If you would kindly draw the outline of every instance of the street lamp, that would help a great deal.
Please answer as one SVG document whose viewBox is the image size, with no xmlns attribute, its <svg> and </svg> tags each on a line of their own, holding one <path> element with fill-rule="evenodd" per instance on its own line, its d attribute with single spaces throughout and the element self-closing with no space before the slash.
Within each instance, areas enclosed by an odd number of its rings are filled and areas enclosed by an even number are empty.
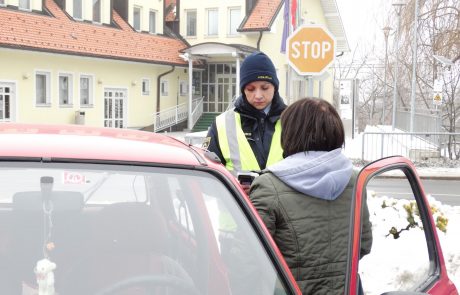
<svg viewBox="0 0 460 295">
<path fill-rule="evenodd" d="M 393 98 L 393 104 L 392 125 L 392 130 L 394 130 L 396 121 L 396 114 L 397 92 L 397 84 L 399 68 L 399 60 L 398 56 L 399 50 L 400 25 L 401 13 L 402 7 L 406 4 L 403 2 L 395 2 L 392 4 L 395 8 L 395 10 L 398 17 L 398 22 L 396 36 L 396 56 L 395 73 L 394 77 Z"/>
<path fill-rule="evenodd" d="M 382 106 L 382 125 L 386 124 L 385 123 L 385 109 L 387 90 L 387 67 L 388 57 L 387 53 L 388 47 L 388 40 L 389 34 L 392 29 L 391 27 L 387 26 L 382 29 L 384 34 L 385 40 L 385 53 L 384 72 L 384 92 Z"/>
</svg>

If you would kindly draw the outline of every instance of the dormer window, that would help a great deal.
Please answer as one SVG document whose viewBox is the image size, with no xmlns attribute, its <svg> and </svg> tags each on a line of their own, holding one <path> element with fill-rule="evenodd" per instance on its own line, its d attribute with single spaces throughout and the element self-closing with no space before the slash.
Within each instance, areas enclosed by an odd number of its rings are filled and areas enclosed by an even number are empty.
<svg viewBox="0 0 460 295">
<path fill-rule="evenodd" d="M 141 31 L 141 8 L 135 6 L 133 10 L 133 28 L 137 31 Z"/>
<path fill-rule="evenodd" d="M 93 0 L 93 21 L 99 23 L 101 23 L 101 0 Z"/>
<path fill-rule="evenodd" d="M 73 3 L 73 15 L 74 19 L 82 20 L 82 0 L 74 0 Z"/>
<path fill-rule="evenodd" d="M 156 33 L 156 11 L 150 10 L 149 15 L 149 32 L 153 34 Z"/>
<path fill-rule="evenodd" d="M 19 0 L 19 9 L 24 10 L 31 10 L 30 4 L 30 0 Z"/>
</svg>

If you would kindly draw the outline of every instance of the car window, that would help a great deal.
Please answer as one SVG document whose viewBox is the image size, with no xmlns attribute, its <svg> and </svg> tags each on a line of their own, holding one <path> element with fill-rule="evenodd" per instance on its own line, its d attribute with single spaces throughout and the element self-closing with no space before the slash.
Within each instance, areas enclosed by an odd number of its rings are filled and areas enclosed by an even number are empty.
<svg viewBox="0 0 460 295">
<path fill-rule="evenodd" d="M 436 270 L 435 255 L 429 251 L 432 242 L 430 226 L 426 221 L 427 217 L 425 211 L 421 210 L 417 200 L 421 198 L 420 192 L 413 189 L 408 177 L 399 169 L 394 169 L 372 177 L 367 184 L 365 190 L 370 219 L 372 226 L 372 233 L 373 241 L 370 253 L 362 257 L 359 264 L 359 272 L 365 294 L 381 294 L 391 291 L 424 291 L 432 281 Z"/>
<path fill-rule="evenodd" d="M 160 290 L 158 294 L 288 294 L 275 266 L 264 245 L 230 190 L 223 182 L 208 172 L 174 168 L 124 166 L 120 165 L 53 163 L 3 163 L 0 169 L 0 262 L 8 267 L 0 269 L 0 294 L 28 294 L 37 287 L 37 278 L 44 263 L 55 274 L 54 286 L 58 294 L 94 294 L 104 290 L 113 294 L 136 294 L 133 289 Z"/>
</svg>

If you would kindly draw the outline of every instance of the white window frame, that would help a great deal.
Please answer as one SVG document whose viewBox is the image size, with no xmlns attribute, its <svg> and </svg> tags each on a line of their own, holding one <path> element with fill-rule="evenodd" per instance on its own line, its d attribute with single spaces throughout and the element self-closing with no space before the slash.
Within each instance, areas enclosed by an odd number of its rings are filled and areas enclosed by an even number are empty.
<svg viewBox="0 0 460 295">
<path fill-rule="evenodd" d="M 143 78 L 142 81 L 141 89 L 142 93 L 142 95 L 146 96 L 150 95 L 150 79 L 147 78 Z"/>
<path fill-rule="evenodd" d="M 188 37 L 196 37 L 197 35 L 197 10 L 186 10 L 186 30 L 185 35 Z M 195 28 L 195 34 L 193 35 L 189 35 L 189 13 L 194 13 L 195 15 L 195 20 L 194 24 Z"/>
<path fill-rule="evenodd" d="M 2 6 L 6 6 L 6 4 L 5 0 L 0 0 L 0 8 Z"/>
<path fill-rule="evenodd" d="M 83 107 L 92 107 L 93 105 L 93 100 L 94 80 L 94 76 L 92 75 L 84 74 L 80 74 L 79 79 L 79 98 L 80 106 Z M 82 81 L 81 83 L 82 78 L 87 79 L 88 79 L 88 102 L 86 103 L 83 102 L 82 97 Z"/>
<path fill-rule="evenodd" d="M 133 28 L 137 31 L 139 32 L 142 31 L 142 7 L 140 6 L 134 6 L 133 9 Z M 138 26 L 136 29 L 136 11 L 138 11 Z"/>
<path fill-rule="evenodd" d="M 91 0 L 93 1 L 92 6 L 92 20 L 94 23 L 98 23 L 98 24 L 102 23 L 102 0 Z M 95 15 L 95 6 L 97 2 L 99 6 L 98 8 L 99 10 L 99 14 L 98 16 L 99 20 L 95 20 L 94 13 Z"/>
<path fill-rule="evenodd" d="M 36 71 L 35 72 L 35 105 L 38 106 L 50 106 L 51 104 L 51 72 L 49 71 L 44 71 L 38 70 Z M 45 76 L 45 102 L 40 102 L 38 101 L 37 80 L 37 75 L 41 75 Z"/>
<path fill-rule="evenodd" d="M 168 88 L 169 86 L 168 80 L 161 80 L 160 85 L 160 90 L 161 96 L 168 96 L 169 90 Z"/>
<path fill-rule="evenodd" d="M 149 33 L 154 34 L 158 33 L 157 32 L 157 22 L 158 12 L 155 10 L 151 10 L 153 9 L 149 10 Z M 152 22 L 151 17 L 153 13 L 154 17 L 154 21 L 153 23 L 154 27 L 152 31 Z"/>
<path fill-rule="evenodd" d="M 241 8 L 239 7 L 230 7 L 228 10 L 228 34 L 229 36 L 233 36 L 238 35 L 238 31 L 237 30 L 241 22 Z M 238 11 L 239 13 L 239 19 L 234 21 L 237 23 L 233 24 L 232 20 L 232 12 L 235 12 L 233 11 Z M 234 32 L 233 30 L 234 28 Z"/>
<path fill-rule="evenodd" d="M 73 5 L 72 9 L 73 18 L 77 20 L 83 20 L 83 1 L 85 0 L 73 0 Z M 78 16 L 77 18 L 75 11 L 76 13 L 76 8 L 77 4 L 79 4 L 80 14 L 79 18 Z"/>
<path fill-rule="evenodd" d="M 31 11 L 32 10 L 31 7 L 31 0 L 19 0 L 18 3 L 18 8 L 21 10 L 27 11 Z M 25 7 L 21 6 L 21 2 L 23 1 L 26 1 L 27 7 Z"/>
<path fill-rule="evenodd" d="M 59 73 L 58 76 L 58 92 L 59 106 L 64 107 L 69 107 L 73 106 L 73 74 L 69 73 Z M 68 84 L 67 87 L 67 102 L 63 102 L 62 98 L 61 97 L 61 77 L 67 77 Z"/>
<path fill-rule="evenodd" d="M 183 80 L 181 80 L 179 84 L 180 94 L 180 96 L 186 96 L 188 93 L 188 82 Z"/>
<path fill-rule="evenodd" d="M 211 9 L 206 9 L 206 16 L 207 20 L 206 25 L 206 32 L 207 36 L 211 36 L 214 37 L 219 35 L 219 12 L 218 8 L 209 8 Z M 211 23 L 212 19 L 211 21 L 210 14 L 211 12 L 215 12 L 216 14 L 215 13 L 216 20 L 215 18 L 216 23 L 214 24 Z M 215 33 L 213 32 L 215 29 Z"/>
</svg>

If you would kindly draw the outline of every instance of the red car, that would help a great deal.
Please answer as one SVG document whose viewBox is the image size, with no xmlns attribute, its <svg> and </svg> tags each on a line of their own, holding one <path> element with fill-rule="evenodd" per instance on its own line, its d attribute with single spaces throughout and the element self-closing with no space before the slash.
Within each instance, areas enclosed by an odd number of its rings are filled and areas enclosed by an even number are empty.
<svg viewBox="0 0 460 295">
<path fill-rule="evenodd" d="M 169 294 L 301 294 L 294 279 L 280 253 L 238 182 L 218 161 L 213 154 L 160 134 L 122 129 L 14 124 L 2 123 L 0 130 L 0 294 Z M 428 294 L 458 294 L 447 276 L 444 261 L 431 214 L 413 166 L 406 159 L 396 158 L 377 162 L 362 171 L 359 179 L 353 210 L 353 220 L 350 226 L 349 263 L 345 294 L 356 294 L 358 273 L 361 212 L 367 178 L 385 166 L 404 170 L 416 193 L 416 198 L 425 231 L 429 260 L 426 278 L 409 290 L 401 289 L 384 291 L 416 291 Z"/>
</svg>

